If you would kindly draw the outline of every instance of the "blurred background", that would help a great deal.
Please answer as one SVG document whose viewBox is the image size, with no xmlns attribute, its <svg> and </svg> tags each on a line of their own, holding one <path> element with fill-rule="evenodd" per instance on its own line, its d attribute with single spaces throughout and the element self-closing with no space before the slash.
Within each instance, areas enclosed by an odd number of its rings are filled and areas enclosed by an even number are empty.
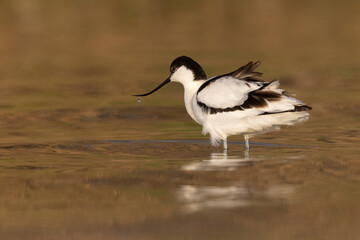
<svg viewBox="0 0 360 240">
<path fill-rule="evenodd" d="M 90 0 L 65 1 L 17 0 L 0 0 L 0 62 L 2 106 L 1 111 L 16 111 L 16 109 L 34 109 L 67 107 L 110 106 L 126 105 L 134 99 L 128 98 L 129 94 L 146 91 L 167 77 L 169 65 L 174 58 L 180 55 L 188 55 L 198 61 L 210 77 L 236 68 L 252 60 L 261 60 L 263 64 L 260 70 L 265 72 L 265 79 L 284 78 L 284 85 L 296 84 L 296 88 L 308 88 L 310 97 L 318 97 L 324 87 L 332 87 L 338 91 L 350 91 L 358 81 L 359 71 L 360 45 L 359 14 L 360 4 L 356 1 L 275 1 L 170 1 L 154 0 L 119 1 L 111 0 L 102 1 Z M 325 102 L 342 102 L 329 95 Z M 305 97 L 310 104 L 317 104 L 318 99 Z M 176 100 L 182 98 L 180 88 L 176 88 Z M 156 95 L 166 95 L 168 90 Z"/>
<path fill-rule="evenodd" d="M 359 178 L 360 165 L 357 161 L 359 155 L 360 107 L 360 2 L 355 0 L 337 1 L 296 1 L 274 0 L 269 1 L 163 0 L 0 0 L 0 172 L 2 179 L 0 186 L 0 234 L 9 239 L 115 239 L 125 232 L 124 239 L 176 239 L 178 226 L 188 239 L 237 239 L 241 236 L 251 239 L 354 239 L 359 236 Z M 178 144 L 125 142 L 131 140 L 208 140 L 201 135 L 201 128 L 192 121 L 185 111 L 182 85 L 169 84 L 156 94 L 143 98 L 140 104 L 130 95 L 148 92 L 169 76 L 169 64 L 179 55 L 188 55 L 201 64 L 209 77 L 232 71 L 250 61 L 262 60 L 259 71 L 264 73 L 264 80 L 280 79 L 281 86 L 313 108 L 309 122 L 301 126 L 258 137 L 254 141 L 263 143 L 292 144 L 311 147 L 306 149 L 282 150 L 255 146 L 254 156 L 273 160 L 224 174 L 224 169 L 215 173 L 183 173 L 184 164 L 207 158 L 215 150 L 207 145 L 182 142 Z M 237 211 L 213 212 L 213 206 L 221 206 L 190 197 L 188 192 L 211 194 L 220 190 L 224 190 L 224 198 L 238 199 L 244 189 L 252 189 L 243 204 L 225 202 L 224 206 Z M 263 197 L 263 188 L 283 194 L 274 198 Z M 191 207 L 186 212 L 186 217 L 180 214 L 184 198 Z M 252 204 L 261 198 L 261 211 Z M 296 194 L 289 190 L 288 184 L 297 186 Z M 243 155 L 241 145 L 235 147 L 237 154 Z M 287 203 L 282 202 L 285 190 Z M 241 136 L 232 139 L 242 141 Z M 107 141 L 121 141 L 116 144 Z M 239 210 L 240 206 L 250 206 Z M 300 157 L 301 161 L 292 162 Z"/>
</svg>

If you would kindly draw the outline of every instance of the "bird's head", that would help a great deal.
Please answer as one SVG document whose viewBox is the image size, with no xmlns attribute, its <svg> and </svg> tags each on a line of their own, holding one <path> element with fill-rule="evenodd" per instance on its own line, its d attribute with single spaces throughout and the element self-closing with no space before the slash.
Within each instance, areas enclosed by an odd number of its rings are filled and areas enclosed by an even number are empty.
<svg viewBox="0 0 360 240">
<path fill-rule="evenodd" d="M 192 81 L 204 80 L 206 79 L 206 75 L 201 66 L 195 61 L 189 57 L 185 56 L 182 56 L 177 58 L 171 63 L 170 68 L 170 76 L 163 82 L 157 87 L 153 90 L 147 93 L 138 95 L 133 95 L 138 97 L 142 96 L 146 96 L 149 95 L 153 93 L 165 85 L 170 82 L 178 82 L 183 84 L 184 85 Z"/>
</svg>

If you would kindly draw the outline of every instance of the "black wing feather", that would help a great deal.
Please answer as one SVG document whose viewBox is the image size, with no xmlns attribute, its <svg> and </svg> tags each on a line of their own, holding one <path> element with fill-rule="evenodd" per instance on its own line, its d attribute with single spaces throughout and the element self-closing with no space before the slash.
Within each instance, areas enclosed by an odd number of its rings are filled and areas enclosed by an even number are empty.
<svg viewBox="0 0 360 240">
<path fill-rule="evenodd" d="M 254 82 L 264 82 L 256 77 L 262 77 L 262 73 L 258 72 L 254 72 L 254 71 L 261 63 L 260 61 L 256 61 L 254 64 L 252 61 L 232 72 L 225 74 L 217 76 L 207 81 L 203 84 L 200 87 L 197 93 L 198 93 L 204 89 L 204 88 L 212 83 L 217 80 L 223 77 L 230 76 L 240 80 L 244 80 Z"/>
</svg>

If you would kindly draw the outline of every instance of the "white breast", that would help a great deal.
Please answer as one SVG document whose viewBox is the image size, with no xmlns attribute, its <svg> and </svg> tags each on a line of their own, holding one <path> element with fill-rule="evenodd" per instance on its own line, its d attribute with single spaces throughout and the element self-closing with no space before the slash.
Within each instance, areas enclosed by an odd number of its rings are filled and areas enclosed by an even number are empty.
<svg viewBox="0 0 360 240">
<path fill-rule="evenodd" d="M 196 99 L 196 94 L 199 88 L 204 82 L 203 80 L 198 80 L 200 81 L 193 81 L 183 84 L 184 88 L 184 100 L 186 109 L 191 118 L 196 122 L 201 125 L 203 121 L 201 119 L 201 115 L 200 117 L 198 113 L 199 107 L 197 106 Z"/>
</svg>

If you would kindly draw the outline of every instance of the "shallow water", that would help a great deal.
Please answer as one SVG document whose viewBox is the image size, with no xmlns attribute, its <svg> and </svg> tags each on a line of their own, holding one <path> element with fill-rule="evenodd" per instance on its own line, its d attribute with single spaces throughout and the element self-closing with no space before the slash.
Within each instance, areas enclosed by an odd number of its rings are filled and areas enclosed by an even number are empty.
<svg viewBox="0 0 360 240">
<path fill-rule="evenodd" d="M 61 1 L 1 1 L 0 42 L 0 94 L 2 98 L 0 105 L 0 239 L 265 239 L 358 239 L 360 235 L 360 149 L 360 99 L 358 93 L 360 89 L 359 3 L 313 2 L 290 3 L 283 1 L 264 2 L 196 1 L 181 4 L 169 1 L 90 1 L 65 3 Z M 250 152 L 245 152 L 242 137 L 230 137 L 228 154 L 209 145 L 208 137 L 201 136 L 201 127 L 192 121 L 184 110 L 182 86 L 170 84 L 153 95 L 141 98 L 141 103 L 129 95 L 149 91 L 167 77 L 169 64 L 174 57 L 184 54 L 191 56 L 201 63 L 210 76 L 231 71 L 250 60 L 263 60 L 259 70 L 265 73 L 266 81 L 279 76 L 282 86 L 312 107 L 309 121 L 304 124 L 252 138 Z"/>
</svg>

